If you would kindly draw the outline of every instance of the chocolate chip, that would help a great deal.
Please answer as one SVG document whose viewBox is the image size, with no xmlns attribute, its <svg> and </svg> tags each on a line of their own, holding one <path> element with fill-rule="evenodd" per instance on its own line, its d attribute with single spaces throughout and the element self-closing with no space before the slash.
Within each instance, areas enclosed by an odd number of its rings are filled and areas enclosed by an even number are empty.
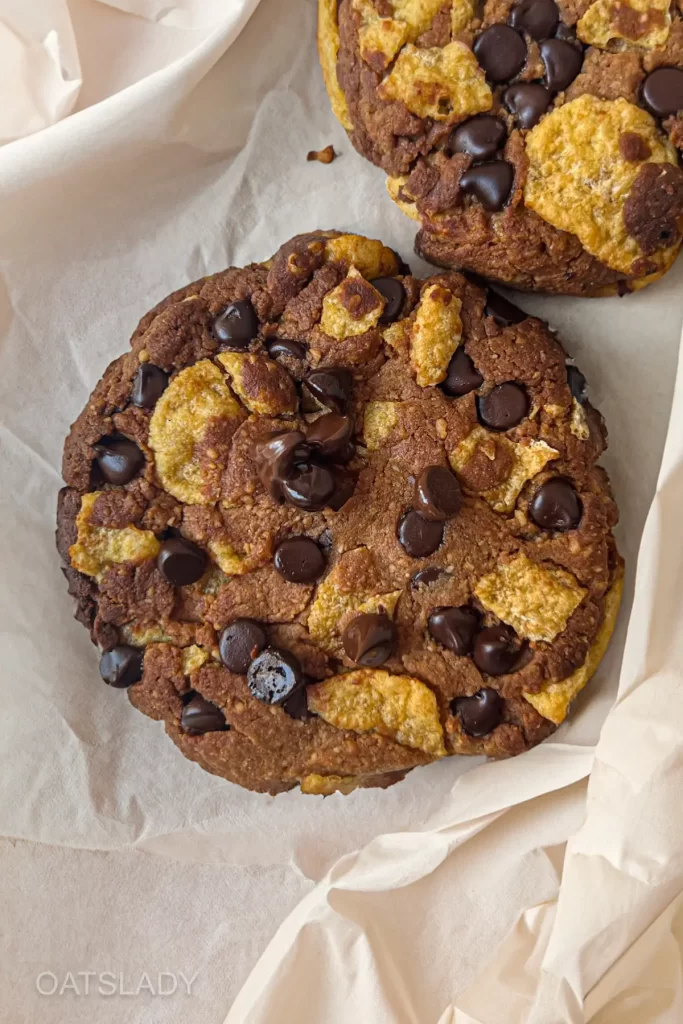
<svg viewBox="0 0 683 1024">
<path fill-rule="evenodd" d="M 512 8 L 509 21 L 511 25 L 517 30 L 525 32 L 533 39 L 538 41 L 552 36 L 559 21 L 559 10 L 554 0 L 522 0 Z"/>
<path fill-rule="evenodd" d="M 334 491 L 328 503 L 329 507 L 334 511 L 339 511 L 353 495 L 355 489 L 356 479 L 354 474 L 345 470 L 340 467 L 335 467 L 334 472 L 334 482 L 335 486 Z"/>
<path fill-rule="evenodd" d="M 676 67 L 659 67 L 647 76 L 642 87 L 642 99 L 644 104 L 652 114 L 659 118 L 663 118 L 677 113 L 683 109 L 683 69 Z"/>
<path fill-rule="evenodd" d="M 305 681 L 298 659 L 290 652 L 275 648 L 267 648 L 250 663 L 247 678 L 249 689 L 254 697 L 267 704 L 281 704 L 288 700 Z"/>
<path fill-rule="evenodd" d="M 183 586 L 190 585 L 200 579 L 206 568 L 206 554 L 202 549 L 192 542 L 180 537 L 175 537 L 164 541 L 157 557 L 157 567 L 166 580 L 174 586 Z"/>
<path fill-rule="evenodd" d="M 422 585 L 427 586 L 437 581 L 447 574 L 440 567 L 432 566 L 420 570 L 411 577 L 411 587 L 416 588 Z"/>
<path fill-rule="evenodd" d="M 242 675 L 246 674 L 253 658 L 267 646 L 268 638 L 265 627 L 257 621 L 249 618 L 238 618 L 224 628 L 220 635 L 219 642 L 219 651 L 222 663 L 233 673 Z"/>
<path fill-rule="evenodd" d="M 409 557 L 418 558 L 426 557 L 436 551 L 443 541 L 443 524 L 441 523 L 427 520 L 416 511 L 412 510 L 404 514 L 399 522 L 398 533 L 398 539 Z"/>
<path fill-rule="evenodd" d="M 125 688 L 141 680 L 143 673 L 143 662 L 144 650 L 128 645 L 118 645 L 102 655 L 99 668 L 101 676 L 105 683 L 116 688 Z"/>
<path fill-rule="evenodd" d="M 145 456 L 139 447 L 132 441 L 126 438 L 118 439 L 105 437 L 93 446 L 96 454 L 96 462 L 105 481 L 114 485 L 123 485 L 130 481 L 139 471 L 145 463 Z"/>
<path fill-rule="evenodd" d="M 405 289 L 401 282 L 395 278 L 387 277 L 380 277 L 371 280 L 370 283 L 386 300 L 386 305 L 384 311 L 379 320 L 379 324 L 389 324 L 398 319 L 405 300 L 406 294 Z"/>
<path fill-rule="evenodd" d="M 512 628 L 503 624 L 487 627 L 475 637 L 473 656 L 475 664 L 482 673 L 495 676 L 510 673 L 521 658 L 522 648 L 519 638 Z"/>
<path fill-rule="evenodd" d="M 310 449 L 305 440 L 304 434 L 298 430 L 272 434 L 256 446 L 256 455 L 259 465 L 259 476 L 264 487 L 273 499 L 277 501 L 282 500 L 282 482 L 293 470 L 297 462 L 305 461 L 310 456 Z"/>
<path fill-rule="evenodd" d="M 587 382 L 585 377 L 576 366 L 568 364 L 566 368 L 567 374 L 567 381 L 573 398 L 583 405 L 587 399 Z"/>
<path fill-rule="evenodd" d="M 510 112 L 515 115 L 520 128 L 529 129 L 536 125 L 551 103 L 551 94 L 544 86 L 538 83 L 519 83 L 506 88 L 502 98 L 504 103 Z"/>
<path fill-rule="evenodd" d="M 180 724 L 183 731 L 189 735 L 201 735 L 208 732 L 227 731 L 229 728 L 222 710 L 214 704 L 192 690 L 189 699 L 182 709 L 180 719 Z"/>
<path fill-rule="evenodd" d="M 501 160 L 479 164 L 470 168 L 461 175 L 460 184 L 462 191 L 477 198 L 485 209 L 491 212 L 499 211 L 503 208 L 512 188 L 514 177 L 514 170 L 511 164 Z"/>
<path fill-rule="evenodd" d="M 251 302 L 247 300 L 240 300 L 232 303 L 225 308 L 215 320 L 213 326 L 214 334 L 222 344 L 222 348 L 240 350 L 248 348 L 250 342 L 258 335 L 259 323 Z"/>
<path fill-rule="evenodd" d="M 580 500 L 572 484 L 566 478 L 556 477 L 547 481 L 538 488 L 530 502 L 529 509 L 530 516 L 534 523 L 544 529 L 565 532 L 576 528 L 580 521 L 582 512 Z"/>
<path fill-rule="evenodd" d="M 475 737 L 482 737 L 487 735 L 496 728 L 502 718 L 504 703 L 498 692 L 487 688 L 479 691 L 471 697 L 461 698 L 456 698 L 451 705 L 453 712 L 459 715 L 463 729 L 467 733 Z"/>
<path fill-rule="evenodd" d="M 381 613 L 358 614 L 348 623 L 342 634 L 342 641 L 346 654 L 352 661 L 365 667 L 376 667 L 386 662 L 391 655 L 395 642 L 395 627 L 388 615 Z"/>
<path fill-rule="evenodd" d="M 329 368 L 312 371 L 305 380 L 302 389 L 305 397 L 307 392 L 313 398 L 315 403 L 336 412 L 343 412 L 349 404 L 352 395 L 353 377 L 349 370 L 339 367 L 329 367 Z"/>
<path fill-rule="evenodd" d="M 298 720 L 304 720 L 314 717 L 308 708 L 307 701 L 307 692 L 304 684 L 289 698 L 282 705 L 283 709 L 289 717 Z"/>
<path fill-rule="evenodd" d="M 483 377 L 476 369 L 472 361 L 461 345 L 451 359 L 447 371 L 447 376 L 440 386 L 441 390 L 450 397 L 461 397 L 480 387 L 483 382 Z"/>
<path fill-rule="evenodd" d="M 528 413 L 529 403 L 525 390 L 520 386 L 511 382 L 507 382 L 495 387 L 488 395 L 477 398 L 478 413 L 480 421 L 491 429 L 503 431 L 510 429 L 520 423 Z"/>
<path fill-rule="evenodd" d="M 291 340 L 275 338 L 267 344 L 266 348 L 269 356 L 274 359 L 281 357 L 302 360 L 306 358 L 306 349 L 299 342 Z"/>
<path fill-rule="evenodd" d="M 467 606 L 447 607 L 437 609 L 429 616 L 428 627 L 430 635 L 447 649 L 460 656 L 465 656 L 471 652 L 474 635 L 479 627 L 479 616 L 475 610 Z"/>
<path fill-rule="evenodd" d="M 469 119 L 454 129 L 451 134 L 449 144 L 449 150 L 451 154 L 464 153 L 479 161 L 493 158 L 504 143 L 507 134 L 505 125 L 499 118 L 486 114 L 482 114 Z"/>
<path fill-rule="evenodd" d="M 327 505 L 335 490 L 335 482 L 333 474 L 328 468 L 308 462 L 304 462 L 296 465 L 289 475 L 282 481 L 281 488 L 284 499 L 289 504 L 307 511 L 319 511 Z"/>
<path fill-rule="evenodd" d="M 523 322 L 529 315 L 495 291 L 489 290 L 487 294 L 485 309 L 485 315 L 493 318 L 499 326 L 506 326 Z"/>
<path fill-rule="evenodd" d="M 583 62 L 583 55 L 581 51 L 570 43 L 560 39 L 552 39 L 541 42 L 539 47 L 545 70 L 544 80 L 547 87 L 553 92 L 559 92 L 567 89 L 579 73 Z"/>
<path fill-rule="evenodd" d="M 570 42 L 577 44 L 576 34 L 575 29 L 565 24 L 564 22 L 560 21 L 555 32 L 555 38 Z M 577 43 L 580 48 L 580 43 Z"/>
<path fill-rule="evenodd" d="M 168 384 L 169 375 L 159 367 L 149 363 L 142 363 L 139 368 L 133 380 L 130 399 L 133 405 L 142 408 L 153 408 Z"/>
<path fill-rule="evenodd" d="M 317 454 L 326 459 L 334 459 L 337 455 L 342 454 L 348 458 L 348 446 L 353 436 L 353 420 L 348 416 L 331 412 L 318 417 L 308 428 L 306 434 L 306 439 Z"/>
<path fill-rule="evenodd" d="M 293 583 L 309 583 L 318 579 L 323 575 L 326 565 L 322 550 L 314 540 L 304 536 L 294 536 L 286 539 L 279 544 L 274 555 L 274 565 L 279 574 L 287 581 Z"/>
<path fill-rule="evenodd" d="M 417 479 L 415 491 L 417 511 L 426 519 L 436 522 L 441 522 L 457 516 L 462 506 L 462 494 L 458 481 L 454 475 L 448 468 L 440 466 L 429 466 L 422 470 Z"/>
<path fill-rule="evenodd" d="M 497 83 L 509 80 L 519 73 L 524 65 L 527 55 L 527 48 L 523 38 L 515 29 L 505 25 L 495 24 L 483 32 L 476 41 L 473 48 L 478 61 L 490 80 Z"/>
</svg>

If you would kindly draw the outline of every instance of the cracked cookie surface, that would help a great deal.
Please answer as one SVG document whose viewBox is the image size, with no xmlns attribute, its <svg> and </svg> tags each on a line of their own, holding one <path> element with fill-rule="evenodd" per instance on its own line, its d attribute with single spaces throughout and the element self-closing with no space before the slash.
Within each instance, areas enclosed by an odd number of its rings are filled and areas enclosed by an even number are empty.
<svg viewBox="0 0 683 1024">
<path fill-rule="evenodd" d="M 545 325 L 453 272 L 418 281 L 391 250 L 361 236 L 319 231 L 293 238 L 267 262 L 226 270 L 179 290 L 141 319 L 128 351 L 109 366 L 66 440 L 56 536 L 76 614 L 102 652 L 101 677 L 164 727 L 183 753 L 209 771 L 254 790 L 276 793 L 300 785 L 303 793 L 320 794 L 395 783 L 410 769 L 452 754 L 515 755 L 550 736 L 596 668 L 610 638 L 619 602 L 622 570 L 611 532 L 618 516 L 605 473 L 596 464 L 607 440 L 602 419 L 587 400 L 584 380 Z"/>
</svg>

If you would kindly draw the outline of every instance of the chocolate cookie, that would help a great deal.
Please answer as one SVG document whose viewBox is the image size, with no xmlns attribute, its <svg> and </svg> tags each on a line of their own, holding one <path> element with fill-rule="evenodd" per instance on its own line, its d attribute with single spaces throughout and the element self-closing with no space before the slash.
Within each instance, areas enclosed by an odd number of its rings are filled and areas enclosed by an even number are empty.
<svg viewBox="0 0 683 1024">
<path fill-rule="evenodd" d="M 550 736 L 596 667 L 611 633 L 620 597 L 621 565 L 611 532 L 617 516 L 605 473 L 595 465 L 606 443 L 602 419 L 586 399 L 586 382 L 543 323 L 453 272 L 418 281 L 381 242 L 330 231 L 294 237 L 269 261 L 214 274 L 173 294 L 143 318 L 127 352 L 109 366 L 66 440 L 56 538 L 78 614 L 102 652 L 100 672 L 106 685 L 127 689 L 132 704 L 164 725 L 182 752 L 204 768 L 251 789 L 275 793 L 298 785 L 309 794 L 391 784 L 412 768 L 452 754 L 514 755 Z"/>
<path fill-rule="evenodd" d="M 421 222 L 415 249 L 428 260 L 443 267 L 469 270 L 519 289 L 587 296 L 621 294 L 646 286 L 669 269 L 679 249 L 683 227 L 683 177 L 679 151 L 683 146 L 683 16 L 677 5 L 661 0 L 486 0 L 480 5 L 469 0 L 319 0 L 319 48 L 325 80 L 335 113 L 359 152 L 388 173 L 388 192 L 406 214 Z"/>
</svg>

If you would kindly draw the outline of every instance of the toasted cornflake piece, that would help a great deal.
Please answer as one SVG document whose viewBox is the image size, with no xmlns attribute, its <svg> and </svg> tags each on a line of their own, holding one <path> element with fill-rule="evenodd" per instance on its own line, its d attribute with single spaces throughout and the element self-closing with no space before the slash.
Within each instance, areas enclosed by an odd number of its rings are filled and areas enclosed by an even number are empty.
<svg viewBox="0 0 683 1024">
<path fill-rule="evenodd" d="M 475 594 L 483 606 L 515 629 L 519 635 L 530 640 L 550 642 L 565 629 L 567 622 L 587 593 L 578 583 L 571 573 L 552 565 L 540 566 L 521 553 L 509 562 L 501 562 L 493 572 L 479 579 L 474 588 Z"/>
<path fill-rule="evenodd" d="M 453 0 L 451 15 L 451 31 L 454 36 L 463 31 L 467 28 L 475 13 L 474 4 L 469 0 Z"/>
<path fill-rule="evenodd" d="M 273 360 L 257 354 L 240 352 L 220 352 L 216 358 L 224 367 L 231 380 L 232 387 L 250 412 L 263 415 L 273 416 L 293 414 L 298 410 L 298 398 L 294 382 L 283 366 Z"/>
<path fill-rule="evenodd" d="M 349 268 L 353 266 L 363 277 L 370 279 L 381 276 L 392 276 L 398 273 L 399 266 L 396 254 L 377 240 L 367 238 L 353 234 L 345 234 L 329 239 L 325 244 L 325 261 L 340 263 Z"/>
<path fill-rule="evenodd" d="M 337 60 L 340 42 L 337 14 L 338 8 L 338 0 L 319 0 L 318 15 L 318 45 L 323 75 L 334 114 L 345 129 L 349 132 L 353 127 L 344 93 L 339 84 L 336 71 Z"/>
<path fill-rule="evenodd" d="M 335 159 L 337 155 L 332 144 L 331 144 L 318 151 L 309 151 L 307 155 L 307 161 L 311 162 L 316 161 L 325 164 L 330 164 Z"/>
<path fill-rule="evenodd" d="M 571 702 L 586 685 L 597 669 L 605 653 L 615 626 L 623 590 L 623 574 L 612 585 L 605 598 L 605 615 L 602 626 L 589 651 L 585 663 L 563 681 L 546 684 L 541 691 L 534 693 L 524 692 L 523 696 L 536 710 L 540 715 L 558 725 L 565 719 Z"/>
<path fill-rule="evenodd" d="M 570 432 L 580 440 L 587 440 L 590 436 L 590 430 L 586 416 L 583 408 L 576 398 L 572 398 L 572 410 L 570 424 Z"/>
<path fill-rule="evenodd" d="M 364 414 L 363 433 L 363 443 L 371 452 L 381 448 L 392 432 L 398 421 L 398 403 L 387 401 L 370 401 L 366 406 Z"/>
<path fill-rule="evenodd" d="M 97 491 L 84 494 L 81 501 L 81 508 L 76 519 L 77 541 L 68 549 L 72 567 L 89 576 L 100 578 L 105 571 L 113 565 L 127 562 L 139 564 L 148 559 L 155 558 L 160 550 L 160 543 L 151 531 L 141 530 L 132 525 L 119 529 L 90 525 L 90 518 L 96 501 L 102 492 Z"/>
<path fill-rule="evenodd" d="M 301 778 L 300 787 L 303 794 L 328 796 L 336 792 L 347 794 L 351 792 L 359 786 L 361 779 L 356 776 L 325 775 L 315 774 L 310 774 Z"/>
<path fill-rule="evenodd" d="M 445 379 L 450 360 L 462 339 L 462 322 L 460 316 L 462 301 L 447 288 L 439 284 L 433 284 L 423 291 L 416 313 L 411 332 L 411 366 L 415 374 L 418 385 L 424 387 L 436 385 Z"/>
<path fill-rule="evenodd" d="M 525 204 L 554 227 L 573 233 L 590 253 L 615 270 L 630 274 L 635 261 L 644 255 L 636 240 L 627 233 L 624 218 L 624 205 L 642 165 L 623 158 L 618 143 L 622 134 L 634 132 L 641 136 L 651 150 L 650 162 L 675 164 L 677 160 L 674 148 L 660 133 L 654 120 L 647 112 L 622 98 L 614 100 L 601 100 L 591 95 L 584 95 L 552 110 L 529 133 L 526 140 L 526 152 L 529 162 L 525 191 Z M 649 257 L 662 270 L 671 262 L 671 249 L 659 249 Z"/>
<path fill-rule="evenodd" d="M 121 627 L 121 638 L 130 645 L 144 647 L 153 643 L 167 643 L 172 642 L 172 638 L 165 630 L 161 624 L 155 623 L 142 626 L 137 626 L 133 624 L 126 624 Z"/>
<path fill-rule="evenodd" d="M 444 5 L 444 0 L 390 0 L 394 13 L 395 18 L 407 24 L 413 41 L 430 27 L 435 16 Z"/>
<path fill-rule="evenodd" d="M 404 44 L 409 40 L 411 35 L 409 26 L 404 22 L 387 17 L 381 17 L 370 0 L 354 0 L 354 8 L 360 11 L 362 18 L 359 34 L 359 46 L 361 57 L 372 65 L 378 64 L 385 70 Z"/>
<path fill-rule="evenodd" d="M 219 498 L 223 458 L 227 456 L 227 441 L 245 415 L 226 383 L 222 373 L 210 360 L 202 360 L 177 373 L 157 402 L 150 422 L 149 445 L 155 454 L 156 473 L 164 488 L 175 498 L 188 504 L 211 504 Z M 214 447 L 210 437 L 215 429 L 223 442 L 219 448 Z"/>
<path fill-rule="evenodd" d="M 198 645 L 192 645 L 182 650 L 182 661 L 183 673 L 187 675 L 196 670 L 206 663 L 210 657 L 210 653 Z"/>
<path fill-rule="evenodd" d="M 246 559 L 235 551 L 234 547 L 227 541 L 216 539 L 211 539 L 208 543 L 209 550 L 213 558 L 221 571 L 226 577 L 230 576 L 241 575 L 249 571 L 250 567 Z"/>
<path fill-rule="evenodd" d="M 621 39 L 647 49 L 653 49 L 664 45 L 670 33 L 671 20 L 669 0 L 606 0 L 596 0 L 577 23 L 577 35 L 585 43 L 605 49 L 612 40 Z"/>
<path fill-rule="evenodd" d="M 500 435 L 493 435 L 482 427 L 477 425 L 471 432 L 450 454 L 449 459 L 451 466 L 456 473 L 462 473 L 477 449 L 489 446 L 502 446 L 512 456 L 512 468 L 507 478 L 498 486 L 480 494 L 497 513 L 510 513 L 514 508 L 518 497 L 525 483 L 539 473 L 549 461 L 558 458 L 559 453 L 542 441 L 531 441 L 524 444 L 514 442 Z"/>
<path fill-rule="evenodd" d="M 470 115 L 489 110 L 492 105 L 492 94 L 485 80 L 485 76 L 471 50 L 465 44 L 455 41 L 442 48 L 417 49 L 412 43 L 405 46 L 397 58 L 392 70 L 377 89 L 382 99 L 402 101 L 411 112 L 421 117 L 430 117 L 437 121 L 451 123 Z"/>
<path fill-rule="evenodd" d="M 345 280 L 325 296 L 320 326 L 327 335 L 339 341 L 365 333 L 376 326 L 383 311 L 386 301 L 382 296 L 362 275 L 356 268 L 352 265 Z"/>
<path fill-rule="evenodd" d="M 421 750 L 434 757 L 443 757 L 446 753 L 436 697 L 430 688 L 420 681 L 409 676 L 400 676 L 376 669 L 361 669 L 337 676 L 308 688 L 308 707 L 329 723 L 339 728 L 360 732 L 374 731 L 392 738 L 402 745 Z"/>
<path fill-rule="evenodd" d="M 419 222 L 420 216 L 416 204 L 400 197 L 401 190 L 406 184 L 408 179 L 407 176 L 399 176 L 395 177 L 388 177 L 386 183 L 387 190 L 391 198 L 406 216 Z"/>
<path fill-rule="evenodd" d="M 313 639 L 328 650 L 335 651 L 339 644 L 339 621 L 346 612 L 373 613 L 382 609 L 392 618 L 401 591 L 379 594 L 373 594 L 367 591 L 348 592 L 342 589 L 341 582 L 343 571 L 338 564 L 318 586 L 314 602 L 311 606 L 308 621 L 308 630 Z"/>
</svg>

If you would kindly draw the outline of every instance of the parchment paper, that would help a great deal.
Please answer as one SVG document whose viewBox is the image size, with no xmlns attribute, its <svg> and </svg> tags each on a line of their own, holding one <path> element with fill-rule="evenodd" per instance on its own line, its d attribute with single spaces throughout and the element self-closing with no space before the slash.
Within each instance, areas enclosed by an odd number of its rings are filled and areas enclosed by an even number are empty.
<svg viewBox="0 0 683 1024">
<path fill-rule="evenodd" d="M 683 261 L 657 286 L 629 299 L 587 301 L 518 296 L 521 306 L 550 320 L 586 375 L 611 432 L 607 466 L 621 510 L 619 543 L 628 565 L 626 601 L 610 652 L 597 676 L 553 741 L 513 761 L 494 764 L 455 758 L 414 772 L 397 788 L 323 800 L 294 793 L 272 798 L 246 793 L 186 762 L 155 723 L 134 712 L 123 695 L 99 684 L 96 652 L 75 622 L 52 544 L 62 439 L 109 360 L 121 352 L 140 315 L 172 288 L 225 266 L 266 258 L 293 233 L 323 226 L 361 231 L 396 247 L 417 271 L 429 269 L 411 256 L 413 227 L 385 196 L 383 175 L 355 154 L 329 111 L 316 62 L 314 0 L 263 0 L 244 27 L 258 0 L 168 5 L 108 4 L 106 17 L 130 19 L 135 6 L 144 32 L 163 33 L 158 50 L 132 69 L 126 87 L 105 99 L 106 87 L 90 76 L 93 104 L 40 130 L 15 117 L 15 142 L 0 149 L 0 543 L 4 766 L 0 779 L 0 833 L 12 839 L 99 851 L 145 851 L 187 872 L 187 861 L 229 864 L 236 903 L 267 899 L 274 929 L 290 908 L 279 897 L 278 871 L 319 882 L 279 929 L 228 1020 L 362 1020 L 579 1022 L 586 993 L 596 984 L 594 1015 L 621 997 L 618 957 L 651 924 L 650 949 L 681 926 L 667 908 L 680 887 L 681 689 L 676 657 L 681 611 L 677 584 L 683 391 L 679 394 L 654 504 L 678 358 Z M 263 946 L 250 944 L 248 918 L 239 922 L 246 957 L 226 957 L 221 970 L 240 980 Z M 332 165 L 307 164 L 305 152 L 333 142 L 341 156 Z M 638 576 L 638 602 L 628 621 L 642 527 L 652 505 Z M 69 914 L 66 890 L 63 903 L 52 895 L 48 923 Z M 620 683 L 621 702 L 600 729 L 615 698 L 627 625 L 627 652 Z M 169 57 L 167 32 L 190 33 Z M 87 46 L 80 46 L 79 66 L 97 66 Z M 187 1006 L 182 1020 L 203 1019 Z M 574 833 L 563 872 L 564 844 Z M 56 1004 L 41 1004 L 44 1021 Z"/>
</svg>

